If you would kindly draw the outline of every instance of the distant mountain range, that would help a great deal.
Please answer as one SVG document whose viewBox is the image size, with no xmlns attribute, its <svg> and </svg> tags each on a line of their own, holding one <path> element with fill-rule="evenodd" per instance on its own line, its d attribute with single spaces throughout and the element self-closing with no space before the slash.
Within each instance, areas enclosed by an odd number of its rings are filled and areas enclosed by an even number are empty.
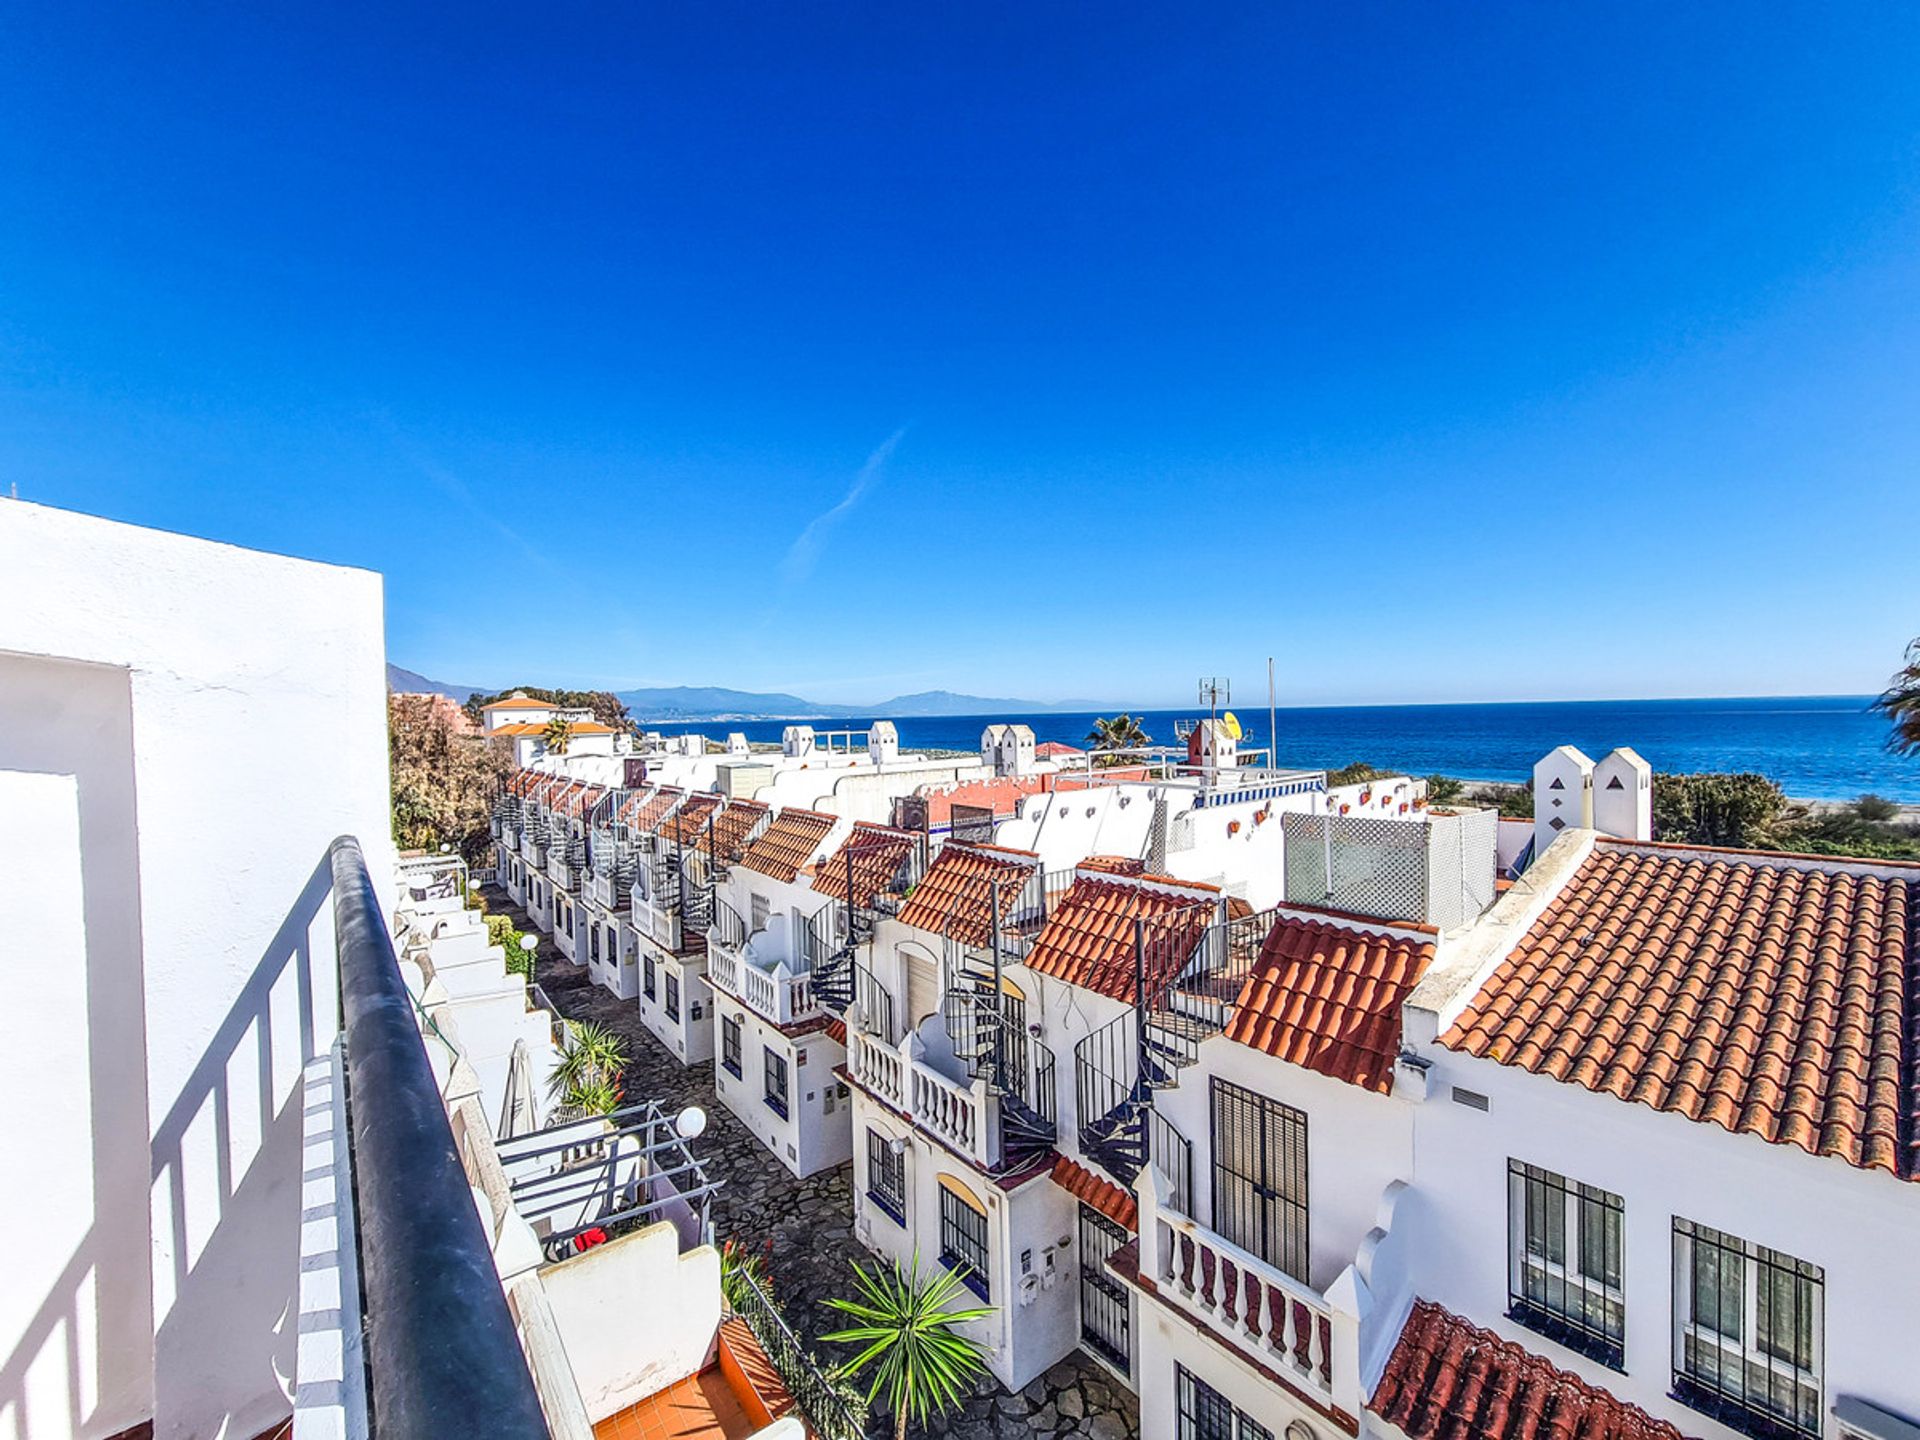
<svg viewBox="0 0 1920 1440">
<path fill-rule="evenodd" d="M 972 696 L 944 690 L 920 692 L 869 705 L 840 705 L 817 703 L 786 693 L 749 692 L 719 687 L 681 687 L 640 688 L 616 693 L 637 719 L 661 721 L 739 719 L 836 719 L 877 716 L 911 717 L 1089 711 L 1101 708 L 1098 701 L 1072 700 L 1050 703 L 1021 699 Z M 483 689 L 436 681 L 389 663 L 388 686 L 396 692 L 444 694 L 462 703 Z"/>
</svg>

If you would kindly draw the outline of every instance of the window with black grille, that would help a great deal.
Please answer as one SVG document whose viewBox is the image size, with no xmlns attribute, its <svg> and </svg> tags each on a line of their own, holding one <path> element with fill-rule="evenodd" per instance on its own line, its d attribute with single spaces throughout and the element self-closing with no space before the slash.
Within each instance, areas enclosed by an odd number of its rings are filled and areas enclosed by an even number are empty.
<svg viewBox="0 0 1920 1440">
<path fill-rule="evenodd" d="M 721 1023 L 721 1062 L 724 1069 L 736 1078 L 741 1078 L 743 1073 L 741 1061 L 741 1020 L 736 1016 L 723 1016 Z"/>
<path fill-rule="evenodd" d="M 941 1264 L 959 1274 L 964 1283 L 983 1299 L 990 1299 L 988 1260 L 987 1220 L 985 1214 L 951 1190 L 943 1187 L 941 1191 Z"/>
<path fill-rule="evenodd" d="M 1212 1227 L 1226 1239 L 1304 1283 L 1309 1283 L 1307 1113 L 1216 1078 L 1212 1083 Z"/>
<path fill-rule="evenodd" d="M 905 1153 L 895 1153 L 891 1141 L 869 1128 L 867 1143 L 869 1196 L 877 1207 L 898 1223 L 905 1226 Z"/>
<path fill-rule="evenodd" d="M 665 995 L 664 1008 L 668 1020 L 678 1021 L 680 1017 L 680 983 L 677 974 L 670 971 L 665 977 Z"/>
<path fill-rule="evenodd" d="M 789 1115 L 789 1067 L 787 1059 L 769 1047 L 764 1047 L 764 1096 L 766 1105 L 783 1119 Z"/>
<path fill-rule="evenodd" d="M 1618 1195 L 1517 1160 L 1509 1161 L 1509 1317 L 1603 1364 L 1619 1369 L 1624 1363 L 1623 1202 Z"/>
<path fill-rule="evenodd" d="M 601 933 L 598 923 L 589 925 L 591 960 L 596 963 L 601 960 Z"/>
<path fill-rule="evenodd" d="M 1222 1395 L 1182 1366 L 1176 1366 L 1177 1415 L 1176 1420 L 1176 1440 L 1273 1440 L 1272 1432 L 1235 1407 Z"/>
<path fill-rule="evenodd" d="M 657 994 L 656 961 L 649 955 L 643 958 L 642 971 L 642 986 L 645 997 L 650 1000 L 655 999 Z"/>
<path fill-rule="evenodd" d="M 1676 1217 L 1672 1225 L 1675 1260 L 1674 1311 L 1674 1384 L 1677 1397 L 1732 1428 L 1766 1440 L 1822 1434 L 1824 1272 L 1820 1267 L 1727 1233 Z"/>
</svg>

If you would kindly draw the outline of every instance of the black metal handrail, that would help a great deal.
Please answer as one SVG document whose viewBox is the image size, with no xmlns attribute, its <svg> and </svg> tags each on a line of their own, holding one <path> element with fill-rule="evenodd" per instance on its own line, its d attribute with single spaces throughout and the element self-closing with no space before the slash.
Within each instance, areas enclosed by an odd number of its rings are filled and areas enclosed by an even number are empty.
<svg viewBox="0 0 1920 1440">
<path fill-rule="evenodd" d="M 866 1419 L 855 1402 L 824 1373 L 771 1300 L 743 1268 L 733 1273 L 728 1300 L 734 1312 L 746 1321 L 807 1421 L 822 1440 L 864 1440 L 868 1433 Z"/>
<path fill-rule="evenodd" d="M 372 1429 L 384 1440 L 416 1440 L 463 1433 L 531 1440 L 550 1436 L 458 1152 L 385 922 L 357 840 L 342 836 L 330 848 L 358 1250 L 366 1319 L 366 1349 Z"/>
</svg>

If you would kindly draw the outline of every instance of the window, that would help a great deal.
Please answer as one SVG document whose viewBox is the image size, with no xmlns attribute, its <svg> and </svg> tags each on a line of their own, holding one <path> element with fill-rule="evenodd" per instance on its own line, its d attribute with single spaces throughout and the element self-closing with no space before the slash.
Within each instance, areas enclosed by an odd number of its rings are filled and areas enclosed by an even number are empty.
<svg viewBox="0 0 1920 1440">
<path fill-rule="evenodd" d="M 653 955 L 649 954 L 643 957 L 642 968 L 642 985 L 644 996 L 651 1001 L 656 998 L 656 962 Z"/>
<path fill-rule="evenodd" d="M 1176 1432 L 1177 1440 L 1273 1440 L 1272 1432 L 1235 1407 L 1222 1395 L 1183 1367 L 1176 1365 L 1176 1395 L 1177 1401 Z"/>
<path fill-rule="evenodd" d="M 891 1142 L 876 1131 L 869 1129 L 867 1139 L 868 1171 L 868 1195 L 877 1207 L 902 1226 L 906 1225 L 905 1208 L 905 1169 L 904 1152 L 895 1154 Z"/>
<path fill-rule="evenodd" d="M 590 949 L 592 962 L 598 963 L 601 958 L 600 926 L 596 923 L 590 925 Z"/>
<path fill-rule="evenodd" d="M 756 932 L 764 930 L 769 922 L 770 904 L 767 897 L 759 894 L 750 894 L 750 930 Z"/>
<path fill-rule="evenodd" d="M 1512 1159 L 1509 1163 L 1509 1317 L 1599 1362 L 1618 1369 L 1624 1364 L 1623 1203 L 1618 1195 Z"/>
<path fill-rule="evenodd" d="M 669 972 L 665 978 L 665 1012 L 668 1019 L 678 1021 L 680 1017 L 680 985 L 677 973 Z"/>
<path fill-rule="evenodd" d="M 983 1210 L 944 1185 L 941 1190 L 941 1264 L 959 1274 L 964 1283 L 984 1300 L 991 1299 L 988 1266 L 987 1220 Z"/>
<path fill-rule="evenodd" d="M 767 1106 L 783 1119 L 789 1115 L 789 1071 L 787 1059 L 769 1047 L 764 1047 L 764 1096 Z"/>
<path fill-rule="evenodd" d="M 1681 1400 L 1734 1428 L 1767 1440 L 1822 1433 L 1823 1269 L 1734 1236 L 1676 1217 L 1674 1221 L 1674 1391 Z"/>
<path fill-rule="evenodd" d="M 1127 1289 L 1107 1271 L 1106 1261 L 1132 1238 L 1124 1228 L 1084 1203 L 1079 1206 L 1079 1247 L 1081 1342 L 1126 1375 L 1131 1365 L 1130 1302 Z"/>
<path fill-rule="evenodd" d="M 741 1019 L 734 1015 L 725 1015 L 721 1022 L 722 1067 L 736 1078 L 741 1078 L 743 1073 L 741 1063 Z"/>
<path fill-rule="evenodd" d="M 1216 1078 L 1212 1085 L 1213 1228 L 1226 1239 L 1308 1284 L 1307 1122 L 1305 1112 Z"/>
</svg>

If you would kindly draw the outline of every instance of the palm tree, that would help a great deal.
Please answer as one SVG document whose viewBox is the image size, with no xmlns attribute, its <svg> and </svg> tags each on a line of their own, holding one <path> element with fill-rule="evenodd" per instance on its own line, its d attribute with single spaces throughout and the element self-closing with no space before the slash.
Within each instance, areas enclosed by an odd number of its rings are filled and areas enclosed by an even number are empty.
<svg viewBox="0 0 1920 1440">
<path fill-rule="evenodd" d="M 548 752 L 557 755 L 564 755 L 567 751 L 571 727 L 566 720 L 557 715 L 548 722 L 542 733 L 542 739 Z"/>
<path fill-rule="evenodd" d="M 861 1299 L 831 1298 L 826 1304 L 859 1322 L 822 1339 L 865 1346 L 838 1373 L 853 1378 L 871 1367 L 872 1377 L 866 1399 L 871 1406 L 883 1397 L 895 1420 L 895 1440 L 905 1440 L 909 1419 L 924 1427 L 933 1418 L 958 1408 L 986 1365 L 987 1351 L 981 1343 L 961 1333 L 958 1326 L 991 1317 L 992 1307 L 951 1308 L 963 1284 L 959 1274 L 944 1269 L 923 1275 L 917 1248 L 907 1269 L 895 1263 L 870 1271 L 855 1263 L 854 1268 Z"/>
<path fill-rule="evenodd" d="M 1124 713 L 1108 719 L 1097 719 L 1086 738 L 1086 743 L 1096 751 L 1138 750 L 1151 744 L 1151 738 L 1130 714 Z M 1096 755 L 1095 764 L 1108 765 L 1123 763 L 1124 757 L 1117 755 Z"/>
<path fill-rule="evenodd" d="M 615 1032 L 589 1021 L 569 1024 L 570 1044 L 551 1074 L 548 1087 L 564 1108 L 584 1114 L 606 1114 L 618 1108 L 622 1097 L 620 1077 L 629 1057 L 624 1041 Z"/>
<path fill-rule="evenodd" d="M 1916 638 L 1906 649 L 1903 668 L 1892 677 L 1888 689 L 1873 702 L 1872 709 L 1886 716 L 1893 726 L 1887 741 L 1888 747 L 1897 753 L 1909 755 L 1920 754 L 1920 638 Z"/>
</svg>

